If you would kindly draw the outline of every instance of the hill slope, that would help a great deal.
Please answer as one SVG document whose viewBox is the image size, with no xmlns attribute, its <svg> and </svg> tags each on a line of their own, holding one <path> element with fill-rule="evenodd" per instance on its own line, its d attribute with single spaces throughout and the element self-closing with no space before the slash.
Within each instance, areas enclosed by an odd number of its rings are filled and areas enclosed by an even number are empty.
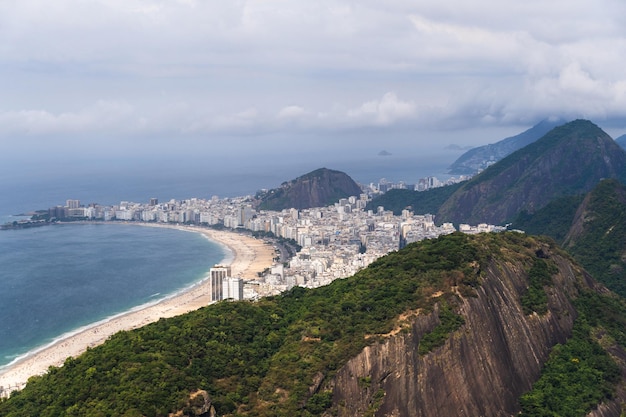
<svg viewBox="0 0 626 417">
<path fill-rule="evenodd" d="M 521 215 L 513 222 L 513 226 L 532 234 L 541 234 L 549 236 L 560 244 L 598 280 L 620 295 L 626 298 L 626 225 L 626 187 L 615 180 L 603 180 L 587 195 L 572 197 L 565 197 L 554 201 L 532 215 L 525 213 Z"/>
<path fill-rule="evenodd" d="M 624 149 L 626 149 L 626 135 L 623 135 L 615 139 L 616 143 L 622 147 Z"/>
<path fill-rule="evenodd" d="M 316 207 L 321 207 L 336 203 L 340 199 L 360 195 L 361 190 L 357 183 L 343 172 L 322 168 L 282 184 L 281 188 L 270 190 L 256 196 L 260 200 L 259 209 L 278 211 L 291 208 L 302 209 Z"/>
<path fill-rule="evenodd" d="M 501 224 L 513 220 L 522 209 L 531 214 L 543 207 L 551 201 L 561 197 L 587 193 L 603 178 L 626 179 L 626 152 L 622 149 L 604 132 L 591 122 L 584 120 L 576 120 L 554 129 L 537 141 L 517 151 L 493 165 L 466 183 L 443 204 L 438 213 L 437 222 L 451 221 L 452 222 Z"/>
<path fill-rule="evenodd" d="M 474 174 L 492 164 L 502 159 L 515 151 L 524 147 L 537 140 L 554 128 L 565 123 L 563 120 L 544 120 L 531 128 L 517 135 L 507 138 L 495 143 L 474 148 L 469 150 L 459 157 L 449 168 L 449 173 L 454 175 L 465 174 Z"/>
<path fill-rule="evenodd" d="M 626 187 L 615 180 L 604 180 L 593 191 L 588 194 L 578 209 L 571 227 L 563 243 L 564 247 L 598 279 L 620 294 L 626 297 Z"/>
<path fill-rule="evenodd" d="M 130 332 L 121 332 L 105 343 L 31 381 L 23 390 L 0 402 L 0 416 L 48 415 L 133 416 L 201 415 L 215 409 L 216 415 L 261 416 L 374 415 L 431 416 L 480 415 L 486 416 L 523 415 L 584 415 L 602 402 L 598 416 L 609 416 L 626 401 L 624 393 L 615 389 L 621 374 L 612 355 L 626 355 L 626 306 L 591 280 L 589 276 L 549 241 L 513 233 L 467 236 L 459 233 L 410 245 L 380 259 L 356 275 L 313 290 L 297 288 L 283 295 L 255 302 L 222 302 L 186 315 L 161 321 Z M 543 365 L 562 360 L 571 364 L 559 374 L 561 384 L 551 384 L 551 372 L 542 372 Z M 604 350 L 595 338 L 604 335 L 603 342 Z M 573 407 L 578 414 L 566 412 Z"/>
<path fill-rule="evenodd" d="M 400 215 L 405 208 L 419 214 L 436 213 L 439 208 L 463 183 L 458 183 L 423 191 L 417 191 L 405 189 L 392 189 L 368 202 L 365 210 L 377 210 L 378 206 L 383 206 L 387 210 L 393 211 L 395 215 Z"/>
</svg>

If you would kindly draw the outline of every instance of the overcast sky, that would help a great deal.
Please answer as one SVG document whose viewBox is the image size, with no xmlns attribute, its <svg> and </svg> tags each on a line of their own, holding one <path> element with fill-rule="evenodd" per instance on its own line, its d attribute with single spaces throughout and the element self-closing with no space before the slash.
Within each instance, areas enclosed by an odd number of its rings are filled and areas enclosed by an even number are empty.
<svg viewBox="0 0 626 417">
<path fill-rule="evenodd" d="M 546 117 L 589 118 L 615 137 L 626 132 L 626 3 L 622 0 L 477 0 L 473 1 L 391 0 L 380 1 L 208 0 L 5 0 L 0 2 L 0 143 L 5 150 L 94 149 L 115 148 L 168 150 L 212 146 L 232 146 L 254 150 L 314 137 L 316 146 L 392 139 L 433 146 L 433 136 L 416 132 L 446 132 L 447 143 L 480 145 L 520 132 Z"/>
</svg>

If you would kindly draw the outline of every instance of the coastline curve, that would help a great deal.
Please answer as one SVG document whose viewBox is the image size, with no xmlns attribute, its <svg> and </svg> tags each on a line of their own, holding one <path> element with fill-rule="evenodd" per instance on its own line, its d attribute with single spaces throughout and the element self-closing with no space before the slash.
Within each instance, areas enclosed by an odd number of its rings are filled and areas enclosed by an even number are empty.
<svg viewBox="0 0 626 417">
<path fill-rule="evenodd" d="M 111 336 L 120 331 L 131 330 L 159 320 L 183 314 L 211 304 L 208 271 L 207 276 L 192 285 L 177 292 L 99 321 L 79 328 L 60 336 L 48 344 L 37 348 L 17 358 L 0 370 L 0 397 L 9 395 L 13 391 L 23 388 L 31 376 L 44 374 L 52 366 L 61 367 L 67 358 L 78 356 L 89 348 L 102 344 Z M 256 279 L 257 273 L 272 265 L 274 254 L 274 247 L 260 240 L 232 232 L 189 226 L 134 223 L 141 226 L 169 228 L 202 234 L 206 238 L 222 247 L 226 255 L 220 263 L 231 265 L 232 275 L 249 280 Z"/>
</svg>

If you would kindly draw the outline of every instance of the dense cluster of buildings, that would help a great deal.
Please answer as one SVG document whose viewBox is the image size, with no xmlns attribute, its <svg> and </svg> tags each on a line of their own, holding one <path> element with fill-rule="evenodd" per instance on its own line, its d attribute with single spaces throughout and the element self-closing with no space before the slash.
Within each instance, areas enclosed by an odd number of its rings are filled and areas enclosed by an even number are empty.
<svg viewBox="0 0 626 417">
<path fill-rule="evenodd" d="M 210 270 L 213 300 L 250 298 L 278 293 L 295 286 L 316 287 L 327 284 L 338 278 L 350 277 L 380 257 L 409 243 L 454 232 L 456 228 L 449 222 L 437 227 L 431 214 L 416 214 L 407 210 L 398 215 L 379 206 L 376 210 L 365 210 L 370 197 L 367 193 L 339 200 L 332 206 L 297 210 L 292 208 L 280 211 L 256 211 L 251 197 L 172 200 L 161 203 L 155 198 L 146 203 L 123 202 L 114 206 L 102 206 L 94 203 L 83 207 L 78 200 L 67 200 L 66 205 L 49 208 L 49 217 L 112 221 L 127 221 L 186 224 L 229 228 L 239 230 L 244 229 L 258 234 L 291 240 L 301 247 L 300 251 L 285 262 L 276 264 L 256 279 L 245 282 L 238 277 L 230 277 L 230 267 L 216 266 Z M 460 230 L 466 233 L 502 230 L 496 226 L 486 225 L 474 226 L 460 225 Z"/>
<path fill-rule="evenodd" d="M 445 180 L 441 180 L 436 177 L 432 176 L 419 179 L 415 184 L 406 183 L 402 181 L 398 182 L 391 182 L 384 178 L 380 179 L 378 183 L 370 183 L 368 187 L 369 192 L 381 194 L 393 189 L 405 189 L 417 191 L 426 191 L 435 188 L 437 188 L 465 181 L 472 177 L 468 175 L 462 175 L 458 177 L 451 177 Z"/>
</svg>

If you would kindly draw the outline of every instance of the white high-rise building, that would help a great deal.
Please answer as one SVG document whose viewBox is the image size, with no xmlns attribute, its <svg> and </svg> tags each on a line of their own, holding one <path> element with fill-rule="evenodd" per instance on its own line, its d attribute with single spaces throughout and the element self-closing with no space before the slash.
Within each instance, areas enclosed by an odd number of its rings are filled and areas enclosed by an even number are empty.
<svg viewBox="0 0 626 417">
<path fill-rule="evenodd" d="M 216 265 L 210 269 L 210 281 L 211 301 L 220 301 L 224 299 L 223 284 L 224 279 L 229 278 L 231 274 L 231 270 L 230 266 Z"/>
<path fill-rule="evenodd" d="M 239 278 L 232 278 L 230 277 L 223 280 L 223 299 L 225 300 L 230 299 L 238 301 L 243 300 L 243 296 L 244 284 L 243 279 Z"/>
</svg>

